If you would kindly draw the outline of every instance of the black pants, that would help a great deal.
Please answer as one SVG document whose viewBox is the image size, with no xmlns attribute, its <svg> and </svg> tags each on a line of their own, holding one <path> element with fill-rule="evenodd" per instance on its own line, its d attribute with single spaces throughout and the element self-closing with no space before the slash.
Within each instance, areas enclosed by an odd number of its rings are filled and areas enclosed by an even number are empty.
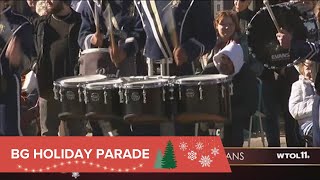
<svg viewBox="0 0 320 180">
<path fill-rule="evenodd" d="M 20 76 L 15 74 L 13 74 L 5 77 L 5 82 L 0 82 L 0 88 L 2 85 L 2 87 L 6 86 L 4 92 L 0 92 L 0 135 L 7 136 L 16 136 L 23 135 L 22 132 L 20 125 L 21 125 L 20 110 L 20 96 L 21 92 L 20 81 Z"/>
<path fill-rule="evenodd" d="M 265 123 L 265 130 L 269 147 L 280 147 L 280 127 L 279 116 L 283 115 L 285 125 L 285 129 L 286 141 L 288 147 L 298 147 L 303 145 L 298 123 L 291 115 L 288 109 L 288 103 L 291 91 L 291 85 L 298 77 L 297 73 L 295 69 L 290 69 L 283 75 L 279 75 L 277 79 L 274 76 L 274 72 L 267 69 L 264 75 L 266 76 L 261 79 L 263 80 L 262 96 L 263 94 L 263 106 L 264 112 L 266 116 L 264 123 Z M 268 78 L 264 78 L 267 76 L 269 76 Z"/>
</svg>

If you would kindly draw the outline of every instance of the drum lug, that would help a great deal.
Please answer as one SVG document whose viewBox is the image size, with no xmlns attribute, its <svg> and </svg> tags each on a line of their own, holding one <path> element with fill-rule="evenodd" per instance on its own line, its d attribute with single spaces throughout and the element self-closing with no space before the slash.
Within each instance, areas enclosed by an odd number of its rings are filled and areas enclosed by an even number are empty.
<svg viewBox="0 0 320 180">
<path fill-rule="evenodd" d="M 166 88 L 162 87 L 162 98 L 165 103 L 165 93 L 166 95 L 165 89 Z"/>
<path fill-rule="evenodd" d="M 170 99 L 170 100 L 174 100 L 174 90 L 172 86 L 171 86 L 169 90 L 171 94 Z"/>
<path fill-rule="evenodd" d="M 88 94 L 88 93 L 85 88 L 83 91 L 84 97 L 84 101 L 86 105 L 89 101 Z"/>
<path fill-rule="evenodd" d="M 59 100 L 58 93 L 58 91 L 55 85 L 53 89 L 54 94 L 54 98 L 55 100 Z"/>
<path fill-rule="evenodd" d="M 199 86 L 200 100 L 203 100 L 203 90 L 201 85 Z"/>
<path fill-rule="evenodd" d="M 60 102 L 64 101 L 63 100 L 62 88 L 60 87 L 59 93 L 60 97 Z"/>
<path fill-rule="evenodd" d="M 145 87 L 141 87 L 143 88 L 143 102 L 145 105 L 146 101 L 146 92 L 144 88 Z"/>
<path fill-rule="evenodd" d="M 225 98 L 225 91 L 226 89 L 224 85 L 222 85 L 222 89 L 221 92 L 222 98 Z"/>
<path fill-rule="evenodd" d="M 104 88 L 104 104 L 107 104 L 107 92 Z"/>
<path fill-rule="evenodd" d="M 125 90 L 125 94 L 124 92 L 125 99 L 125 103 L 128 104 L 128 93 L 126 88 Z"/>
<path fill-rule="evenodd" d="M 230 90 L 230 95 L 231 95 L 235 94 L 233 92 L 233 84 L 232 82 L 229 86 Z"/>
<path fill-rule="evenodd" d="M 124 103 L 124 99 L 122 90 L 121 89 L 120 87 L 118 93 L 119 94 L 120 102 L 120 103 Z"/>
<path fill-rule="evenodd" d="M 181 89 L 181 85 L 179 85 L 179 100 L 183 99 L 182 98 Z"/>
<path fill-rule="evenodd" d="M 80 84 L 77 85 L 78 89 L 78 92 L 79 102 L 82 102 L 81 91 Z"/>
</svg>

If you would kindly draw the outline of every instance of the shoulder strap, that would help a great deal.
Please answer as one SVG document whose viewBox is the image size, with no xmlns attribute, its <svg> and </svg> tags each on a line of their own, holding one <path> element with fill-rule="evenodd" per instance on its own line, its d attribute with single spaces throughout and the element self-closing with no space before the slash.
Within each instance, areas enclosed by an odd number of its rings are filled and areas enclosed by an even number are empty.
<svg viewBox="0 0 320 180">
<path fill-rule="evenodd" d="M 0 57 L 0 75 L 3 75 L 3 71 L 1 61 L 3 57 L 3 55 L 4 55 L 11 40 L 14 36 L 24 25 L 29 24 L 28 20 L 27 22 L 25 22 L 16 28 L 10 36 L 7 41 L 1 52 Z"/>
</svg>

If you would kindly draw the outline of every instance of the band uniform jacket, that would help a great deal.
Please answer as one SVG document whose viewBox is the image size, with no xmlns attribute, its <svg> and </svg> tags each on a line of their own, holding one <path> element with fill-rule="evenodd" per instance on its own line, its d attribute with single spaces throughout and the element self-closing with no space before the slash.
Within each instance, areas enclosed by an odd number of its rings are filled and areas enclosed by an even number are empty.
<svg viewBox="0 0 320 180">
<path fill-rule="evenodd" d="M 140 23 L 137 22 L 137 30 L 141 30 L 143 28 L 147 38 L 145 39 L 135 37 L 136 43 L 127 44 L 126 51 L 130 54 L 138 44 L 140 48 L 144 48 L 144 55 L 148 58 L 155 61 L 165 59 L 173 60 L 173 50 L 175 46 L 179 46 L 183 48 L 187 54 L 188 58 L 188 64 L 191 65 L 191 62 L 197 59 L 212 49 L 216 42 L 216 34 L 213 25 L 213 17 L 211 14 L 211 10 L 210 1 L 183 0 L 152 0 L 148 1 L 142 0 L 135 0 L 134 2 L 137 10 L 140 16 Z M 190 74 L 193 72 L 184 72 Z"/>
<path fill-rule="evenodd" d="M 109 43 L 108 41 L 108 37 L 106 24 L 108 23 L 104 13 L 107 3 L 109 3 L 113 14 L 112 20 L 112 24 L 116 30 L 115 35 L 125 40 L 127 36 L 125 31 L 121 31 L 128 23 L 131 19 L 131 8 L 133 4 L 132 0 L 103 0 L 101 5 L 95 1 L 91 0 L 84 0 L 78 5 L 77 10 L 81 14 L 82 18 L 82 22 L 79 35 L 78 42 L 82 50 L 85 50 L 91 48 L 91 41 L 90 43 L 91 38 L 96 31 L 95 20 L 95 8 L 99 17 L 99 27 L 101 33 L 105 34 L 104 44 L 102 48 L 107 48 Z"/>
<path fill-rule="evenodd" d="M 33 51 L 33 47 L 32 33 L 33 29 L 31 24 L 26 18 L 21 15 L 14 13 L 12 9 L 9 7 L 1 12 L 3 17 L 1 17 L 0 26 L 0 51 L 2 52 L 0 62 L 0 135 L 10 136 L 14 136 L 23 135 L 21 128 L 20 102 L 21 86 L 21 71 L 27 67 L 22 67 L 23 65 L 17 68 L 13 67 L 9 64 L 9 59 L 5 57 L 5 51 L 6 53 L 8 43 L 11 37 L 17 37 L 20 41 L 21 48 L 23 53 L 23 60 L 22 64 L 25 66 L 30 63 L 30 61 Z"/>
</svg>

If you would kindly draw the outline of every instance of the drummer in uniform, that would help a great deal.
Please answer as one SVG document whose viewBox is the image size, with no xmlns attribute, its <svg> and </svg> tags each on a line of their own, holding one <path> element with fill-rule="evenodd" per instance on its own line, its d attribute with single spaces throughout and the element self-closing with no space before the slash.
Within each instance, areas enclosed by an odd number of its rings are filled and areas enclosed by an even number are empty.
<svg viewBox="0 0 320 180">
<path fill-rule="evenodd" d="M 108 32 L 108 24 L 110 23 L 114 30 L 113 32 L 116 44 L 122 44 L 130 41 L 131 38 L 127 39 L 131 31 L 131 27 L 134 27 L 132 23 L 134 23 L 134 15 L 132 11 L 134 8 L 132 0 L 114 0 L 110 1 L 106 0 L 90 0 L 86 1 L 81 1 L 77 7 L 77 11 L 81 14 L 82 22 L 78 39 L 78 43 L 83 51 L 82 53 L 92 49 L 104 51 L 108 49 L 111 44 L 110 36 L 110 32 Z M 112 62 L 114 64 L 109 64 L 97 65 L 99 66 L 95 71 L 100 74 L 105 74 L 112 77 L 117 75 L 124 76 L 124 75 L 131 76 L 135 75 L 135 69 L 130 64 L 134 59 L 135 54 L 132 54 L 131 59 L 128 58 L 126 63 L 116 61 Z M 130 128 L 122 124 L 116 124 L 114 123 L 110 124 L 109 120 L 103 120 L 99 119 L 98 121 L 89 120 L 92 128 L 94 137 L 102 135 L 106 136 L 111 135 L 126 135 L 129 129 Z M 101 58 L 101 53 L 96 53 L 93 57 L 98 63 Z M 110 5 L 111 13 L 111 18 L 112 22 L 109 22 L 109 18 L 107 18 L 108 11 L 107 6 Z M 118 75 L 116 71 L 112 71 L 115 69 L 120 70 Z M 92 58 L 88 60 L 92 62 Z"/>
<path fill-rule="evenodd" d="M 0 136 L 22 136 L 21 124 L 20 109 L 21 80 L 20 75 L 25 69 L 29 67 L 31 56 L 33 51 L 32 36 L 32 26 L 28 20 L 22 16 L 15 13 L 13 11 L 9 5 L 10 1 L 8 0 L 0 1 L 0 50 L 1 54 L 0 61 Z"/>
<path fill-rule="evenodd" d="M 100 1 L 94 0 L 90 0 L 86 1 L 82 1 L 77 8 L 81 14 L 82 18 L 82 22 L 79 35 L 78 42 L 82 50 L 86 50 L 92 48 L 108 48 L 110 44 L 107 27 L 108 20 L 106 16 L 106 7 L 109 3 L 112 13 L 110 14 L 114 17 L 109 18 L 112 20 L 112 25 L 115 29 L 115 35 L 117 40 L 125 40 L 129 32 L 125 31 L 132 20 L 130 14 L 130 8 L 133 4 L 133 2 L 129 0 L 122 0 L 110 1 L 104 0 Z"/>
<path fill-rule="evenodd" d="M 127 43 L 123 48 L 117 49 L 111 52 L 111 58 L 117 59 L 121 62 L 124 58 L 136 52 L 138 47 L 144 48 L 144 55 L 146 56 L 148 67 L 148 75 L 152 76 L 156 74 L 175 76 L 190 75 L 194 75 L 194 69 L 193 62 L 198 61 L 201 56 L 209 51 L 214 47 L 216 40 L 216 34 L 212 25 L 213 19 L 211 15 L 210 1 L 180 0 L 152 0 L 148 1 L 142 0 L 135 0 L 134 2 L 137 10 L 140 16 L 140 20 L 135 29 L 136 35 L 131 43 Z M 176 125 L 175 131 L 177 135 L 193 135 L 193 126 L 182 126 Z M 141 134 L 148 135 L 148 134 L 155 135 L 155 131 L 159 132 L 158 128 L 154 126 L 149 132 L 138 127 L 133 128 L 133 132 L 142 130 Z M 159 65 L 165 68 L 167 63 L 169 63 L 169 69 L 162 68 L 158 71 L 155 67 Z M 143 33 L 147 34 L 144 37 Z"/>
</svg>

